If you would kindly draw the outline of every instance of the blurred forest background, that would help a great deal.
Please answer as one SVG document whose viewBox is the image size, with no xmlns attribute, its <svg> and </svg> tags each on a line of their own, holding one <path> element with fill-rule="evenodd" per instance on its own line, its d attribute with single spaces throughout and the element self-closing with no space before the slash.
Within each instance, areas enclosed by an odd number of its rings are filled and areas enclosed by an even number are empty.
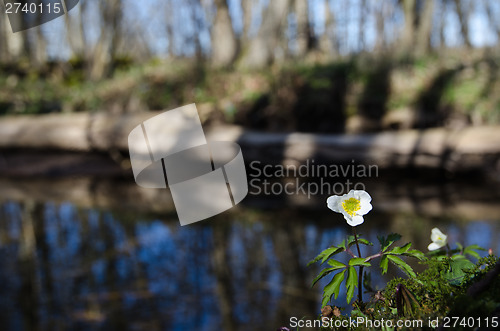
<svg viewBox="0 0 500 331">
<path fill-rule="evenodd" d="M 104 1 L 82 0 L 77 7 L 64 16 L 35 28 L 13 34 L 5 14 L 0 23 L 0 114 L 28 114 L 32 113 L 98 111 L 118 113 L 168 109 L 195 102 L 204 123 L 232 123 L 263 131 L 342 132 L 361 132 L 442 126 L 461 127 L 469 125 L 495 124 L 500 121 L 500 83 L 499 78 L 500 2 L 493 0 L 385 0 L 381 1 L 363 0 L 342 1 L 334 0 L 185 0 L 146 1 L 114 0 Z"/>
</svg>

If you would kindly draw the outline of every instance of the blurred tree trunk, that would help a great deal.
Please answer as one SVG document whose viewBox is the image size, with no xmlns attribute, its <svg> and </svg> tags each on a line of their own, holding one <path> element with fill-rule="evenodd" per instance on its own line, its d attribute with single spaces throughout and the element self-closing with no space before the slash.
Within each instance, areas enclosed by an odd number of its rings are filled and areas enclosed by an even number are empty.
<svg viewBox="0 0 500 331">
<path fill-rule="evenodd" d="M 5 63 L 9 61 L 9 54 L 7 40 L 7 33 L 12 33 L 7 19 L 3 19 L 5 20 L 0 21 L 0 63 Z"/>
<path fill-rule="evenodd" d="M 445 13 L 447 9 L 446 0 L 443 0 L 441 3 L 441 8 L 439 17 L 440 17 L 439 27 L 440 47 L 440 48 L 444 48 L 446 43 L 444 28 L 445 30 Z"/>
<path fill-rule="evenodd" d="M 213 23 L 211 34 L 212 58 L 212 64 L 216 67 L 226 67 L 232 64 L 236 57 L 238 48 L 237 46 L 237 42 L 229 13 L 227 0 L 215 0 L 216 11 L 215 19 Z"/>
<path fill-rule="evenodd" d="M 471 48 L 472 46 L 470 40 L 469 34 L 468 19 L 468 14 L 470 11 L 471 4 L 469 4 L 468 8 L 464 11 L 463 5 L 463 1 L 461 0 L 454 0 L 454 2 L 456 10 L 460 25 L 461 33 L 464 43 L 467 48 Z"/>
<path fill-rule="evenodd" d="M 4 19 L 0 21 L 2 36 L 0 42 L 0 48 L 1 46 L 0 55 L 3 62 L 14 62 L 18 61 L 21 57 L 29 55 L 29 46 L 27 36 L 27 31 L 22 31 L 13 33 L 11 28 L 10 19 L 18 21 L 21 20 L 21 16 L 16 15 L 8 19 L 6 13 Z"/>
<path fill-rule="evenodd" d="M 406 55 L 410 54 L 414 46 L 415 31 L 416 19 L 416 0 L 406 0 L 401 3 L 404 14 L 404 24 L 402 32 L 401 41 L 401 52 Z"/>
<path fill-rule="evenodd" d="M 34 36 L 32 39 L 32 43 L 29 48 L 30 52 L 30 58 L 32 66 L 39 68 L 47 62 L 47 42 L 43 33 L 41 29 L 41 24 L 28 31 Z M 40 24 L 41 15 L 37 15 L 37 19 Z"/>
<path fill-rule="evenodd" d="M 166 26 L 166 30 L 168 42 L 168 56 L 172 59 L 175 55 L 174 30 L 173 26 L 174 24 L 174 20 L 173 9 L 172 0 L 167 0 L 166 3 L 166 23 L 165 21 Z"/>
<path fill-rule="evenodd" d="M 95 48 L 91 61 L 90 78 L 93 80 L 98 80 L 108 75 L 109 75 L 114 58 L 120 35 L 120 26 L 122 15 L 122 0 L 109 0 L 99 2 L 99 6 L 101 14 L 101 26 L 100 37 Z"/>
<path fill-rule="evenodd" d="M 250 40 L 247 51 L 243 57 L 241 63 L 243 66 L 253 68 L 261 68 L 272 63 L 275 57 L 275 51 L 283 35 L 283 28 L 285 24 L 289 6 L 289 0 L 274 0 L 269 2 L 268 8 L 264 11 L 261 25 L 257 34 L 254 38 Z"/>
<path fill-rule="evenodd" d="M 366 46 L 365 43 L 365 31 L 366 11 L 366 0 L 362 0 L 360 1 L 359 14 L 359 29 L 358 34 L 359 52 L 360 52 L 364 51 Z"/>
<path fill-rule="evenodd" d="M 497 41 L 499 41 L 500 43 L 500 25 L 498 22 L 498 18 L 495 18 L 493 11 L 492 5 L 491 1 L 487 0 L 484 0 L 484 4 L 485 10 L 487 14 L 490 26 L 495 32 L 497 36 Z"/>
<path fill-rule="evenodd" d="M 309 15 L 308 2 L 303 0 L 294 0 L 294 9 L 296 17 L 297 27 L 296 41 L 297 45 L 297 51 L 296 55 L 300 58 L 302 58 L 307 54 L 311 47 L 311 32 L 309 20 Z"/>
<path fill-rule="evenodd" d="M 327 55 L 327 58 L 331 58 L 338 53 L 338 48 L 334 46 L 338 44 L 336 40 L 335 25 L 334 17 L 330 7 L 329 0 L 324 0 L 323 6 L 325 25 L 325 30 L 320 40 L 320 48 L 321 52 Z"/>
<path fill-rule="evenodd" d="M 203 59 L 203 55 L 200 37 L 203 29 L 203 24 L 197 12 L 202 6 L 200 0 L 190 0 L 191 13 L 191 17 L 192 23 L 194 27 L 194 33 L 188 38 L 194 43 L 195 49 L 195 57 L 199 60 Z"/>
<path fill-rule="evenodd" d="M 86 48 L 87 50 L 86 41 L 83 14 L 87 7 L 87 1 L 81 1 L 78 9 L 69 14 L 64 15 L 66 32 L 66 39 L 73 55 L 83 60 L 87 60 Z"/>
<path fill-rule="evenodd" d="M 385 48 L 385 36 L 384 32 L 385 28 L 384 20 L 385 18 L 384 11 L 384 2 L 377 2 L 378 5 L 375 9 L 376 32 L 376 39 L 375 46 L 374 48 L 375 52 L 380 52 L 384 50 Z"/>
<path fill-rule="evenodd" d="M 434 1 L 428 1 L 424 1 L 423 6 L 422 12 L 419 16 L 419 21 L 417 34 L 416 39 L 416 51 L 418 55 L 423 55 L 428 53 L 430 49 L 431 45 L 431 35 L 433 23 L 434 7 Z"/>
<path fill-rule="evenodd" d="M 252 1 L 244 0 L 240 2 L 242 7 L 243 13 L 243 26 L 241 38 L 241 46 L 244 47 L 247 45 L 249 39 L 249 35 L 252 17 Z"/>
</svg>

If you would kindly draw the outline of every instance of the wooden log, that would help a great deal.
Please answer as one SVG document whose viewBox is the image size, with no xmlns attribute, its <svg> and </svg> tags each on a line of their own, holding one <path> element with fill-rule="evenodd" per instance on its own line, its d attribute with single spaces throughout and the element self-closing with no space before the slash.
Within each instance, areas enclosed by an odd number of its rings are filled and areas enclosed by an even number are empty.
<svg viewBox="0 0 500 331">
<path fill-rule="evenodd" d="M 354 135 L 294 133 L 268 133 L 249 131 L 237 126 L 218 126 L 205 128 L 208 140 L 234 141 L 240 144 L 246 161 L 258 160 L 264 163 L 302 163 L 309 159 L 315 159 L 319 162 L 327 163 L 355 161 L 361 163 L 375 164 L 380 168 L 390 168 L 421 167 L 445 169 L 452 172 L 471 171 L 475 170 L 492 172 L 496 174 L 500 173 L 500 126 L 480 127 L 470 127 L 459 130 L 440 128 L 421 130 L 408 130 Z M 0 118 L 0 149 L 15 149 L 19 148 L 67 150 L 74 151 L 92 151 L 127 150 L 127 137 L 132 129 L 145 120 L 158 114 L 157 112 L 120 115 L 99 113 L 55 114 L 32 116 L 8 116 Z"/>
</svg>

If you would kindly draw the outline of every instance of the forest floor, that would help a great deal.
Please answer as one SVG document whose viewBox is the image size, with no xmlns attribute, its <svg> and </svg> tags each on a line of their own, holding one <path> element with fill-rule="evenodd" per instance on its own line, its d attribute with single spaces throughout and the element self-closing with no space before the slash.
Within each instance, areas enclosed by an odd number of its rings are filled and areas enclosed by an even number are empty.
<svg viewBox="0 0 500 331">
<path fill-rule="evenodd" d="M 470 52 L 450 50 L 437 54 L 416 59 L 383 57 L 357 56 L 325 63 L 314 62 L 300 63 L 290 61 L 261 70 L 246 71 L 238 70 L 216 70 L 193 60 L 153 60 L 139 66 L 126 59 L 117 59 L 112 76 L 96 82 L 85 79 L 85 63 L 74 59 L 64 63 L 54 62 L 37 69 L 30 67 L 27 61 L 0 67 L 0 114 L 27 114 L 57 112 L 66 113 L 86 111 L 97 112 L 126 113 L 150 110 L 172 109 L 185 104 L 196 103 L 203 122 L 209 124 L 238 124 L 250 129 L 272 132 L 315 132 L 320 133 L 363 132 L 444 126 L 457 127 L 500 123 L 500 57 L 497 52 L 485 50 Z"/>
</svg>

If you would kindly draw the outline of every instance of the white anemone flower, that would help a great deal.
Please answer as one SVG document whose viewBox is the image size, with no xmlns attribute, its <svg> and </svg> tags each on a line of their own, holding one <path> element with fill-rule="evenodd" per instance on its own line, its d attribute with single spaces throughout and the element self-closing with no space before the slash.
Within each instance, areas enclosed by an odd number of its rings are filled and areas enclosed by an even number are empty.
<svg viewBox="0 0 500 331">
<path fill-rule="evenodd" d="M 345 219 L 350 226 L 354 227 L 363 223 L 364 222 L 363 215 L 366 215 L 372 208 L 371 201 L 371 197 L 366 191 L 362 190 L 351 190 L 350 192 L 341 196 L 330 196 L 327 200 L 327 206 L 335 212 L 342 213 Z"/>
<path fill-rule="evenodd" d="M 448 236 L 443 233 L 437 228 L 433 228 L 431 231 L 431 237 L 432 243 L 428 245 L 428 250 L 433 251 L 439 249 L 447 245 L 447 237 Z"/>
</svg>

